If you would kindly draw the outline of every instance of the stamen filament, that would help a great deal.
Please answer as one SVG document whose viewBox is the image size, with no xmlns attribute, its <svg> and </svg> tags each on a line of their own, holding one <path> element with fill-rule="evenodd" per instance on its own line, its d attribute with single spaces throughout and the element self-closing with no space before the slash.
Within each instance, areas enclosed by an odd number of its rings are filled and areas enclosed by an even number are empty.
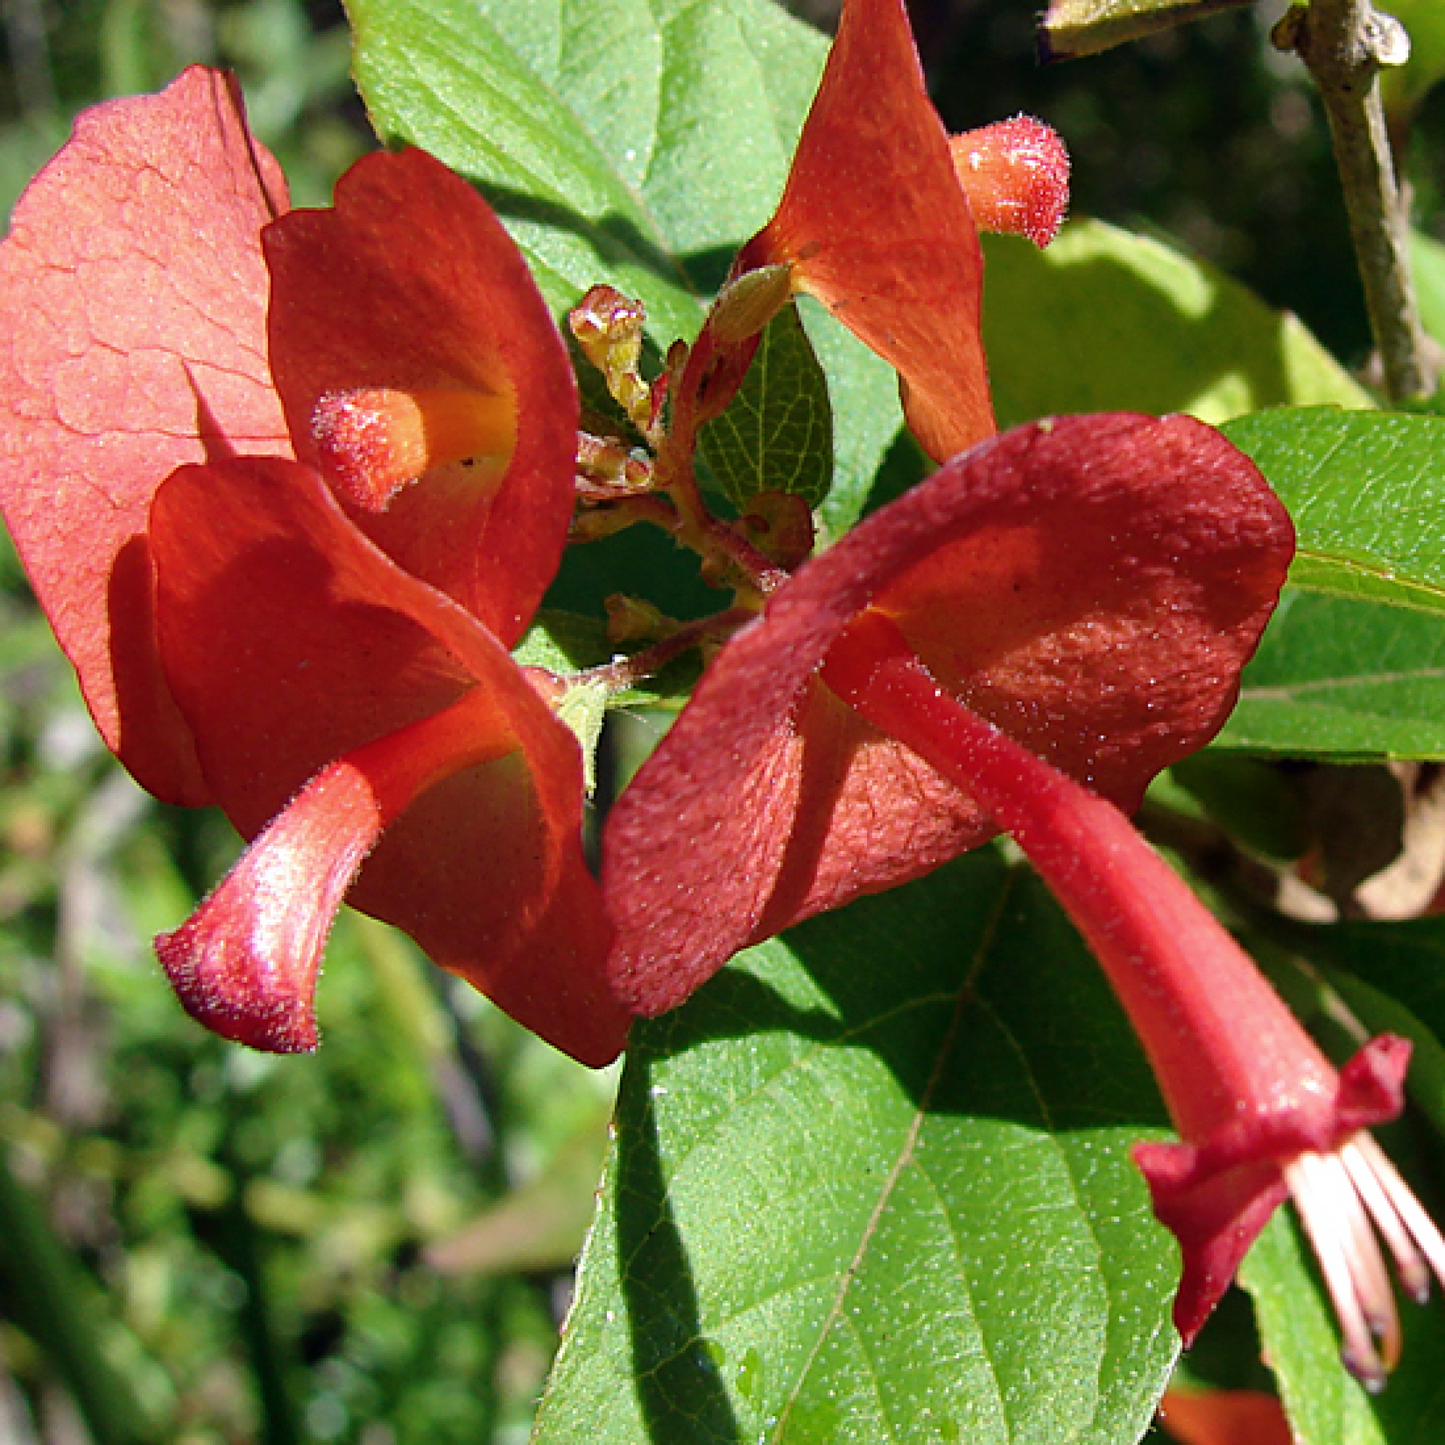
<svg viewBox="0 0 1445 1445">
<path fill-rule="evenodd" d="M 1361 1133 L 1351 1141 L 1351 1145 L 1380 1184 L 1394 1210 L 1426 1258 L 1437 1279 L 1445 1288 L 1445 1236 L 1398 1173 L 1397 1168 L 1369 1133 Z"/>
<path fill-rule="evenodd" d="M 1340 1150 L 1340 1157 L 1375 1226 L 1389 1248 L 1403 1287 L 1418 1304 L 1428 1299 L 1429 1272 L 1425 1261 L 1388 1194 L 1361 1151 L 1357 1141 L 1353 1140 Z"/>
<path fill-rule="evenodd" d="M 1358 1277 L 1351 1258 L 1352 1231 L 1346 1201 L 1355 1198 L 1352 1187 L 1341 1193 L 1338 1182 L 1332 1178 L 1327 1157 L 1306 1151 L 1283 1167 L 1291 1194 L 1313 1248 L 1342 1332 L 1342 1357 L 1347 1368 L 1373 1392 L 1384 1387 L 1386 1371 L 1375 1346 L 1371 1325 L 1358 1286 Z"/>
</svg>

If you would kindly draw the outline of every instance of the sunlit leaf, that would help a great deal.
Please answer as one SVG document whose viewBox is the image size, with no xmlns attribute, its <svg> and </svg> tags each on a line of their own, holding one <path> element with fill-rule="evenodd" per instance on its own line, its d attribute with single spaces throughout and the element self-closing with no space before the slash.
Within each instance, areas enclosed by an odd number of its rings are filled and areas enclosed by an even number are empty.
<svg viewBox="0 0 1445 1445">
<path fill-rule="evenodd" d="M 1422 321 L 1430 335 L 1438 342 L 1445 346 L 1445 244 L 1418 230 L 1412 230 L 1409 238 L 1411 260 Z"/>
<path fill-rule="evenodd" d="M 1117 409 L 1153 412 L 1188 411 L 1211 423 L 1261 408 L 1291 404 L 1329 403 L 1352 408 L 1369 407 L 1370 398 L 1292 315 L 1274 311 L 1221 272 L 1153 240 L 1092 220 L 1068 224 L 1045 252 L 1015 237 L 985 237 L 984 334 L 1000 427 L 1045 415 Z"/>
<path fill-rule="evenodd" d="M 1221 739 L 1225 744 L 1296 754 L 1345 758 L 1445 756 L 1445 419 L 1423 416 L 1301 408 L 1243 417 L 1224 426 L 1225 433 L 1256 461 L 1289 508 L 1299 533 L 1299 550 L 1282 604 L 1244 678 L 1242 701 Z"/>
<path fill-rule="evenodd" d="M 1383 8 L 1405 26 L 1410 38 L 1410 56 L 1405 65 L 1389 68 L 1381 72 L 1381 88 L 1387 107 L 1407 114 L 1445 74 L 1445 10 L 1434 0 L 1391 0 Z"/>
<path fill-rule="evenodd" d="M 1381 602 L 1326 596 L 1288 586 L 1257 655 L 1245 671 L 1240 701 L 1218 741 L 1220 745 L 1341 761 L 1386 758 L 1445 758 L 1445 619 Z"/>
<path fill-rule="evenodd" d="M 735 248 L 766 221 L 780 193 L 792 149 L 826 49 L 825 39 L 765 0 L 732 0 L 701 6 L 631 0 L 439 0 L 358 0 L 349 7 L 357 39 L 356 73 L 373 121 L 385 137 L 420 145 L 481 186 L 521 244 L 554 305 L 569 306 L 593 283 L 606 282 L 647 305 L 651 332 L 664 346 L 677 336 L 690 337 L 702 320 L 697 298 L 717 286 Z"/>
</svg>

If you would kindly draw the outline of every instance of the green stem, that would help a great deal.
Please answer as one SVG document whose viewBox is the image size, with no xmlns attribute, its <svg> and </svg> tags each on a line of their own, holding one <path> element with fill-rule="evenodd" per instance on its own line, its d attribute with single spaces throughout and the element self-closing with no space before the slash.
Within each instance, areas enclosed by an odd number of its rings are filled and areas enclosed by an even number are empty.
<svg viewBox="0 0 1445 1445">
<path fill-rule="evenodd" d="M 222 1147 L 219 1161 L 231 1175 L 232 1189 L 217 1218 L 216 1252 L 244 1283 L 245 1295 L 240 1314 L 241 1329 L 258 1395 L 267 1445 L 301 1445 L 302 1435 L 297 1424 L 287 1379 L 285 1362 L 272 1319 L 263 1243 L 245 1205 L 246 1172 L 227 1141 Z"/>
<path fill-rule="evenodd" d="M 1274 31 L 1277 47 L 1297 51 L 1317 82 L 1327 114 L 1372 331 L 1380 354 L 1386 393 L 1393 402 L 1432 395 L 1438 379 L 1438 359 L 1421 322 L 1410 265 L 1407 218 L 1397 183 L 1378 85 L 1380 65 L 1399 63 L 1408 56 L 1409 38 L 1396 20 L 1375 10 L 1369 0 L 1312 0 L 1308 7 L 1296 5 Z"/>
<path fill-rule="evenodd" d="M 88 1277 L 56 1234 L 41 1203 L 16 1178 L 9 1165 L 7 1148 L 0 1144 L 0 1311 L 22 1329 L 46 1354 L 71 1391 L 95 1445 L 137 1445 L 155 1439 L 125 1377 L 116 1372 L 103 1355 L 95 1333 L 95 1324 L 105 1317 L 105 1305 Z"/>
</svg>

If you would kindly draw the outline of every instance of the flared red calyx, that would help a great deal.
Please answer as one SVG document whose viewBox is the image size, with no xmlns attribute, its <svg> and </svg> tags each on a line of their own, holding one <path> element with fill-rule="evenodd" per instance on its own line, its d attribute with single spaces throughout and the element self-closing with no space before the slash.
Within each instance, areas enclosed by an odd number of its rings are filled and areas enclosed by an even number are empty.
<svg viewBox="0 0 1445 1445">
<path fill-rule="evenodd" d="M 515 246 L 475 191 L 421 151 L 368 155 L 341 180 L 333 209 L 290 212 L 277 166 L 249 133 L 233 80 L 195 67 L 160 94 L 97 106 L 23 197 L 0 255 L 0 505 L 106 742 L 147 788 L 171 802 L 220 804 L 253 846 L 192 922 L 161 940 L 160 954 L 188 1009 L 221 1031 L 271 1049 L 312 1045 L 311 992 L 332 914 L 343 897 L 409 931 L 436 961 L 466 977 L 542 1036 L 594 1064 L 616 1055 L 627 1021 L 602 978 L 610 930 L 581 854 L 582 765 L 576 739 L 555 714 L 553 681 L 521 670 L 507 653 L 529 621 L 564 548 L 573 500 L 578 400 L 567 352 Z"/>
<path fill-rule="evenodd" d="M 890 618 L 946 688 L 1044 759 L 1129 808 L 1158 770 L 1203 745 L 1221 725 L 1236 697 L 1239 675 L 1274 605 L 1294 545 L 1289 520 L 1252 465 L 1211 428 L 1189 419 L 1110 415 L 1055 419 L 990 439 L 955 459 L 807 564 L 768 601 L 763 620 L 735 636 L 711 664 L 686 709 L 613 810 L 605 837 L 603 878 L 619 935 L 612 966 L 624 997 L 648 1014 L 673 1007 L 741 948 L 813 913 L 915 877 L 993 835 L 996 824 L 979 802 L 843 704 L 818 673 L 827 652 L 856 614 L 868 607 Z"/>
</svg>

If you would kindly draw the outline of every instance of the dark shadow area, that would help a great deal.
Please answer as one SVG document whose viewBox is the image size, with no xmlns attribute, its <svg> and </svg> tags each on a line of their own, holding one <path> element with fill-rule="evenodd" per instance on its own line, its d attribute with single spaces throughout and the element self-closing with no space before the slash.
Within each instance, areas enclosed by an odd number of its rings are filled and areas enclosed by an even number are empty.
<svg viewBox="0 0 1445 1445">
<path fill-rule="evenodd" d="M 478 181 L 478 187 L 502 220 L 519 220 L 570 233 L 587 242 L 604 265 L 616 265 L 628 261 L 639 264 L 665 280 L 678 284 L 699 296 L 709 296 L 719 289 L 735 254 L 734 246 L 716 247 L 679 256 L 664 249 L 654 239 L 643 233 L 631 219 L 611 212 L 593 220 L 564 205 L 485 181 Z"/>
<path fill-rule="evenodd" d="M 632 1368 L 650 1445 L 742 1445 L 743 1436 L 702 1329 L 687 1250 L 676 1225 L 662 1170 L 654 1115 L 649 1096 L 649 1070 L 645 1063 L 629 1069 L 624 1088 L 643 1103 L 628 1112 L 641 1123 L 621 1134 L 618 1159 L 618 1252 L 631 1337 Z"/>
<path fill-rule="evenodd" d="M 728 595 L 702 582 L 697 556 L 679 547 L 658 527 L 640 523 L 606 538 L 567 548 L 558 572 L 543 599 L 542 608 L 600 618 L 606 615 L 605 598 L 618 591 L 618 578 L 638 579 L 628 590 L 641 593 L 668 616 L 681 620 L 709 616 L 725 608 Z"/>
</svg>

